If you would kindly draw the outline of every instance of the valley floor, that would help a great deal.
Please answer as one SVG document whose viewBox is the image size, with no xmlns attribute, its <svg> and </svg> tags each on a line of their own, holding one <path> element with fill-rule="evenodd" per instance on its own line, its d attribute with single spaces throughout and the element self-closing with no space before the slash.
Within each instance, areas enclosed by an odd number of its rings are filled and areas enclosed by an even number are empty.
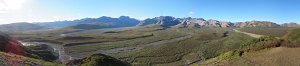
<svg viewBox="0 0 300 66">
<path fill-rule="evenodd" d="M 256 51 L 249 51 L 242 52 L 242 55 L 235 53 L 237 51 L 252 48 L 259 48 L 267 46 L 272 46 L 273 40 L 279 40 L 278 38 L 272 37 L 265 37 L 264 34 L 260 34 L 244 31 L 240 29 L 228 28 L 179 28 L 175 27 L 169 28 L 163 28 L 159 26 L 149 26 L 138 28 L 109 30 L 105 31 L 101 30 L 87 30 L 76 32 L 77 30 L 66 29 L 62 30 L 55 30 L 51 31 L 52 33 L 42 31 L 29 33 L 27 37 L 32 38 L 39 39 L 40 36 L 34 36 L 37 34 L 41 34 L 42 38 L 49 40 L 61 42 L 65 49 L 66 53 L 74 58 L 78 59 L 90 56 L 90 55 L 99 53 L 111 56 L 123 61 L 127 62 L 135 66 L 186 66 L 190 65 L 195 66 L 201 65 L 206 66 L 276 66 L 276 65 L 280 66 L 284 65 L 293 66 L 299 66 L 300 58 L 300 54 L 296 52 L 300 50 L 300 48 L 289 48 L 283 47 L 269 48 L 263 48 Z M 237 55 L 232 58 L 230 55 L 227 59 L 226 52 L 232 52 Z M 214 61 L 214 59 L 221 56 L 222 58 L 221 60 Z M 61 36 L 61 34 L 68 35 L 66 36 Z M 222 57 L 225 53 L 225 58 Z"/>
</svg>

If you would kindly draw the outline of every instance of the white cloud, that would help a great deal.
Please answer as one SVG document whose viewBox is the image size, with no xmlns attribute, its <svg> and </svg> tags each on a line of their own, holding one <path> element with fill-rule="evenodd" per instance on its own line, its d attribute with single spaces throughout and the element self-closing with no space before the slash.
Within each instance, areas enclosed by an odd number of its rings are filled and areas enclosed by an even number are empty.
<svg viewBox="0 0 300 66">
<path fill-rule="evenodd" d="M 190 12 L 189 11 L 187 15 L 189 16 L 187 17 L 192 17 L 195 13 L 196 12 L 191 11 Z"/>
<path fill-rule="evenodd" d="M 0 13 L 7 13 L 12 10 L 18 10 L 22 8 L 23 4 L 27 2 L 29 0 L 0 0 Z"/>
</svg>

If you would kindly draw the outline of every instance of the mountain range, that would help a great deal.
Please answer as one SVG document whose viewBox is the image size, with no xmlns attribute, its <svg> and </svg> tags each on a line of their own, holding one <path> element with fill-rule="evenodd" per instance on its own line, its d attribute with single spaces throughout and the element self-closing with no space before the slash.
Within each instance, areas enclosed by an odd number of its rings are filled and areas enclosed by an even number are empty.
<svg viewBox="0 0 300 66">
<path fill-rule="evenodd" d="M 21 32 L 26 31 L 39 30 L 50 29 L 48 27 L 36 24 L 30 23 L 22 22 L 20 23 L 16 23 L 6 24 L 0 25 L 0 31 L 7 32 Z"/>
<path fill-rule="evenodd" d="M 86 18 L 77 20 L 69 21 L 65 21 L 45 22 L 24 23 L 26 22 L 19 23 L 16 23 L 0 25 L 0 31 L 23 31 L 40 30 L 49 29 L 60 28 L 69 27 L 79 29 L 92 29 L 111 28 L 126 27 L 139 26 L 143 26 L 152 24 L 159 25 L 163 27 L 170 27 L 174 26 L 183 27 L 199 27 L 197 28 L 204 27 L 213 27 L 222 28 L 235 27 L 239 28 L 250 27 L 298 27 L 300 26 L 296 23 L 285 23 L 281 25 L 268 21 L 257 21 L 253 20 L 253 21 L 240 22 L 236 22 L 220 21 L 211 19 L 207 20 L 206 20 L 202 18 L 194 18 L 190 17 L 184 18 L 177 18 L 170 16 L 162 16 L 151 18 L 150 18 L 143 20 L 138 20 L 134 18 L 130 18 L 129 16 L 121 16 L 117 18 L 108 17 L 106 16 L 101 16 L 103 17 L 95 18 Z"/>
</svg>

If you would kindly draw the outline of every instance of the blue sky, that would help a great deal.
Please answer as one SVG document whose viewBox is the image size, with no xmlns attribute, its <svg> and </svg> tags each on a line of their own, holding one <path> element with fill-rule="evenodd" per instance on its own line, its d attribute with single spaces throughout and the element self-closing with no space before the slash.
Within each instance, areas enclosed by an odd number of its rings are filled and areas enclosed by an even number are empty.
<svg viewBox="0 0 300 66">
<path fill-rule="evenodd" d="M 99 17 L 104 16 L 118 17 L 124 15 L 139 19 L 152 18 L 152 17 L 163 16 L 186 17 L 194 17 L 208 19 L 214 19 L 222 21 L 228 21 L 235 22 L 244 21 L 257 20 L 272 21 L 278 23 L 289 22 L 293 22 L 300 23 L 300 0 L 0 0 L 0 24 L 18 22 L 39 22 L 65 20 L 70 20 L 83 18 L 90 17 L 95 18 Z"/>
</svg>

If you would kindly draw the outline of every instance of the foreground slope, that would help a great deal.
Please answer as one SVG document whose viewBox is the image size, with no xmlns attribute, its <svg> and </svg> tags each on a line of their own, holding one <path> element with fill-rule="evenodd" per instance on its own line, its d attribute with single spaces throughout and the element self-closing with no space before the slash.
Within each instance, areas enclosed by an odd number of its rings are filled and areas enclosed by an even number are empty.
<svg viewBox="0 0 300 66">
<path fill-rule="evenodd" d="M 35 59 L 31 58 L 18 55 L 9 53 L 0 52 L 0 66 L 64 66 L 61 64 L 50 62 L 48 62 L 43 60 Z"/>
<path fill-rule="evenodd" d="M 222 54 L 217 57 L 211 59 L 203 63 L 193 64 L 196 66 L 200 65 L 203 66 L 299 66 L 300 64 L 300 58 L 299 53 L 300 49 L 299 47 L 300 43 L 298 42 L 300 39 L 299 35 L 300 35 L 299 29 L 294 29 L 290 31 L 286 34 L 281 43 L 278 44 L 282 45 L 280 47 L 268 48 L 260 50 L 250 51 L 243 52 L 242 54 L 235 51 L 227 52 Z"/>
<path fill-rule="evenodd" d="M 15 39 L 14 39 L 7 34 L 2 32 L 0 32 L 0 66 L 31 66 L 61 66 L 61 64 L 54 63 L 45 61 L 41 59 L 33 59 L 33 58 L 44 57 L 49 57 L 44 55 L 49 55 L 47 54 L 43 54 L 43 56 L 39 55 L 40 54 L 35 54 L 35 51 L 30 51 L 30 49 L 24 46 L 19 42 Z M 53 59 L 55 58 L 50 58 Z M 31 56 L 32 58 L 30 58 Z"/>
<path fill-rule="evenodd" d="M 275 47 L 277 48 L 272 48 L 258 51 L 245 53 L 244 52 L 243 56 L 235 56 L 223 54 L 223 55 L 216 57 L 218 58 L 223 57 L 223 59 L 218 61 L 217 61 L 214 59 L 212 59 L 201 64 L 198 65 L 203 66 L 299 66 L 300 64 L 300 56 L 299 54 L 300 48 L 295 48 L 279 47 Z M 193 66 L 198 66 L 197 64 Z M 214 62 L 211 62 L 212 61 Z"/>
</svg>

